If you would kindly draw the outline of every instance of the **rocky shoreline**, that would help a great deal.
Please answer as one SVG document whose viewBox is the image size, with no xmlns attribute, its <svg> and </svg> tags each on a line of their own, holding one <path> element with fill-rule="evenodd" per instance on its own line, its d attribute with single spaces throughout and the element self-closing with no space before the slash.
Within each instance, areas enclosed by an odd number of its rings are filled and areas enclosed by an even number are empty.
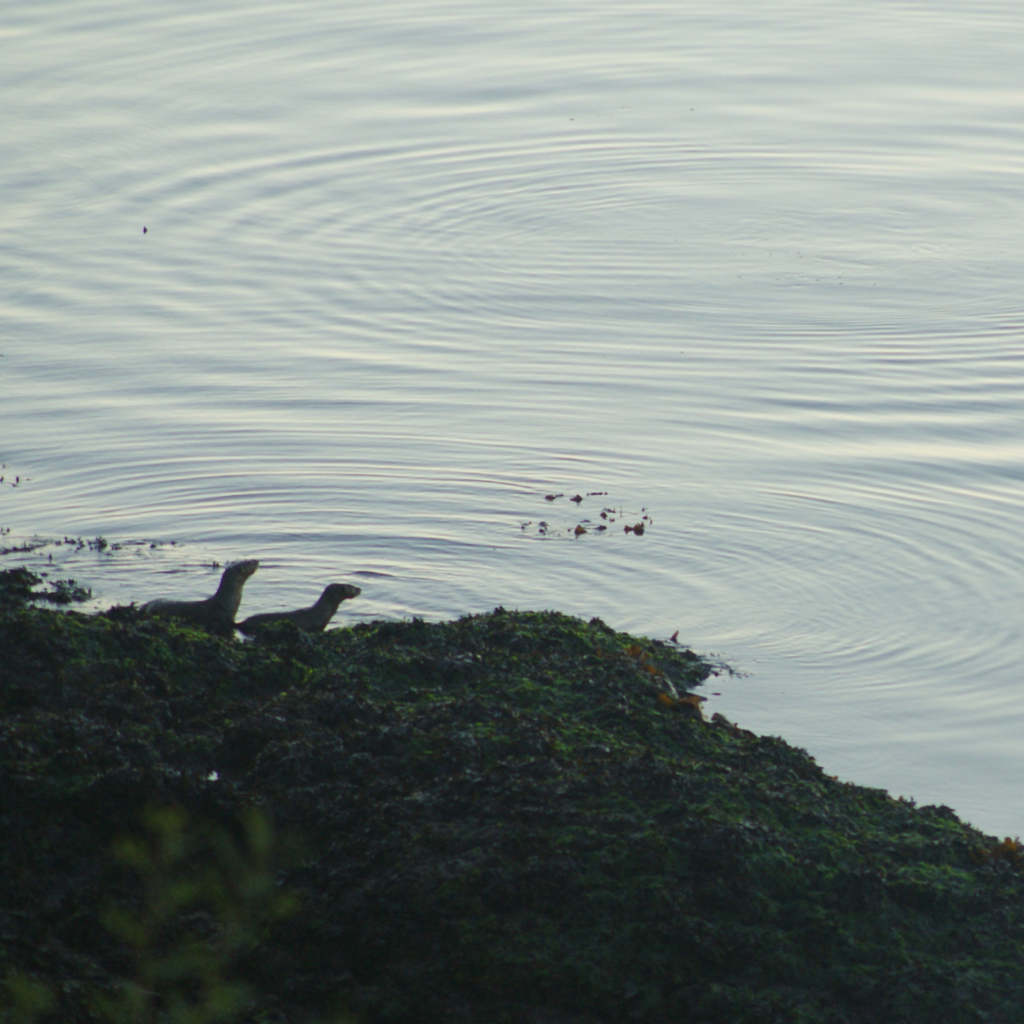
<svg viewBox="0 0 1024 1024">
<path fill-rule="evenodd" d="M 402 1024 L 608 1024 L 622 1022 L 893 1024 L 897 1022 L 1020 1022 L 1024 996 L 1024 851 L 965 825 L 946 807 L 922 807 L 830 777 L 801 749 L 703 718 L 696 692 L 712 667 L 690 651 L 552 612 L 496 611 L 447 623 L 373 622 L 312 636 L 288 621 L 272 623 L 250 644 L 124 607 L 91 616 L 40 607 L 31 573 L 0 572 L 0 957 L 15 1018 L 79 1022 L 114 1019 L 171 1020 L 175 1004 L 214 1013 L 210 992 L 226 1000 L 221 1018 L 264 1023 L 345 1020 Z M 159 917 L 161 887 L 190 894 Z M 148 1017 L 125 1017 L 130 992 L 143 1000 Z"/>
</svg>

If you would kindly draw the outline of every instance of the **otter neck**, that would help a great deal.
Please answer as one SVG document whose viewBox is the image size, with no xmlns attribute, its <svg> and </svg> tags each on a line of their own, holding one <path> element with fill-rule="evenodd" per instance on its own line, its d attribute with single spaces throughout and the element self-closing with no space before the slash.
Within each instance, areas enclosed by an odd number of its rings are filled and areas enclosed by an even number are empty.
<svg viewBox="0 0 1024 1024">
<path fill-rule="evenodd" d="M 226 600 L 235 594 L 239 588 L 238 574 L 228 571 L 223 576 L 214 597 L 215 600 Z"/>
</svg>

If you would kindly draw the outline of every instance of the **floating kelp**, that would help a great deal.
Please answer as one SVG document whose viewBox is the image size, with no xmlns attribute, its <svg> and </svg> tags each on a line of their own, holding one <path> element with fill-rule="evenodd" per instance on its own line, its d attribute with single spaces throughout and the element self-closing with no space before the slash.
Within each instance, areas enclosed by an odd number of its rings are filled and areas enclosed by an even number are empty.
<svg viewBox="0 0 1024 1024">
<path fill-rule="evenodd" d="M 549 520 L 536 521 L 530 520 L 519 523 L 521 532 L 541 537 L 550 537 L 568 534 L 577 539 L 589 533 L 602 534 L 620 518 L 627 518 L 632 521 L 623 527 L 623 533 L 641 537 L 654 522 L 645 507 L 638 512 L 626 512 L 623 508 L 603 507 L 595 515 L 596 519 L 585 518 L 571 525 L 565 523 L 553 525 Z M 588 497 L 606 497 L 608 492 L 577 493 L 568 499 L 579 508 Z M 553 502 L 565 496 L 563 492 L 544 495 L 544 501 Z"/>
</svg>

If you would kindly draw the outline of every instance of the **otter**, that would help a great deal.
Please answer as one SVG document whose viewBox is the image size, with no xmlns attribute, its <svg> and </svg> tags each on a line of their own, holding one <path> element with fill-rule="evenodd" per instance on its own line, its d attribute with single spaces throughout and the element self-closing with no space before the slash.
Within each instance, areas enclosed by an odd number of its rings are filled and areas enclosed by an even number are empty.
<svg viewBox="0 0 1024 1024">
<path fill-rule="evenodd" d="M 213 596 L 201 601 L 175 601 L 164 599 L 152 600 L 139 609 L 146 615 L 179 618 L 217 632 L 228 633 L 233 629 L 235 616 L 241 601 L 243 587 L 246 581 L 258 568 L 259 560 L 246 560 L 231 564 L 224 570 L 219 587 Z"/>
<path fill-rule="evenodd" d="M 237 628 L 244 633 L 252 635 L 261 627 L 270 623 L 281 621 L 290 621 L 306 632 L 319 632 L 324 630 L 342 601 L 356 597 L 361 593 L 361 588 L 347 584 L 334 583 L 326 587 L 318 601 L 310 607 L 292 611 L 259 614 L 251 616 L 242 622 L 237 624 Z"/>
</svg>

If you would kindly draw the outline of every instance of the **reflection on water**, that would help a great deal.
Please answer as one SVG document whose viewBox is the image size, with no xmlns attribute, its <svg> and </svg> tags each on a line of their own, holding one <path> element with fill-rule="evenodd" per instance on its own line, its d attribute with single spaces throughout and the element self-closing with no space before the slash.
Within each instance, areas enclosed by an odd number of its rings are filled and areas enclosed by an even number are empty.
<svg viewBox="0 0 1024 1024">
<path fill-rule="evenodd" d="M 0 209 L 0 377 L 3 383 L 0 513 L 7 548 L 35 534 L 108 539 L 104 551 L 71 543 L 3 557 L 77 575 L 102 603 L 204 594 L 224 561 L 258 556 L 262 566 L 245 591 L 245 614 L 311 603 L 327 582 L 358 577 L 363 593 L 335 621 L 375 616 L 448 616 L 495 606 L 557 608 L 719 653 L 748 674 L 716 681 L 711 709 L 809 748 L 832 773 L 954 808 L 999 835 L 1024 831 L 1015 778 L 1024 770 L 1018 691 L 1021 665 L 1024 312 L 1019 298 L 1024 14 L 1007 2 L 970 9 L 871 2 L 852 10 L 801 2 L 625 6 L 583 10 L 572 4 L 267 4 L 253 12 L 218 2 L 188 11 L 154 3 L 15 3 L 7 5 L 2 143 L 6 201 Z M 644 534 L 594 527 L 605 508 L 651 517 Z"/>
</svg>

